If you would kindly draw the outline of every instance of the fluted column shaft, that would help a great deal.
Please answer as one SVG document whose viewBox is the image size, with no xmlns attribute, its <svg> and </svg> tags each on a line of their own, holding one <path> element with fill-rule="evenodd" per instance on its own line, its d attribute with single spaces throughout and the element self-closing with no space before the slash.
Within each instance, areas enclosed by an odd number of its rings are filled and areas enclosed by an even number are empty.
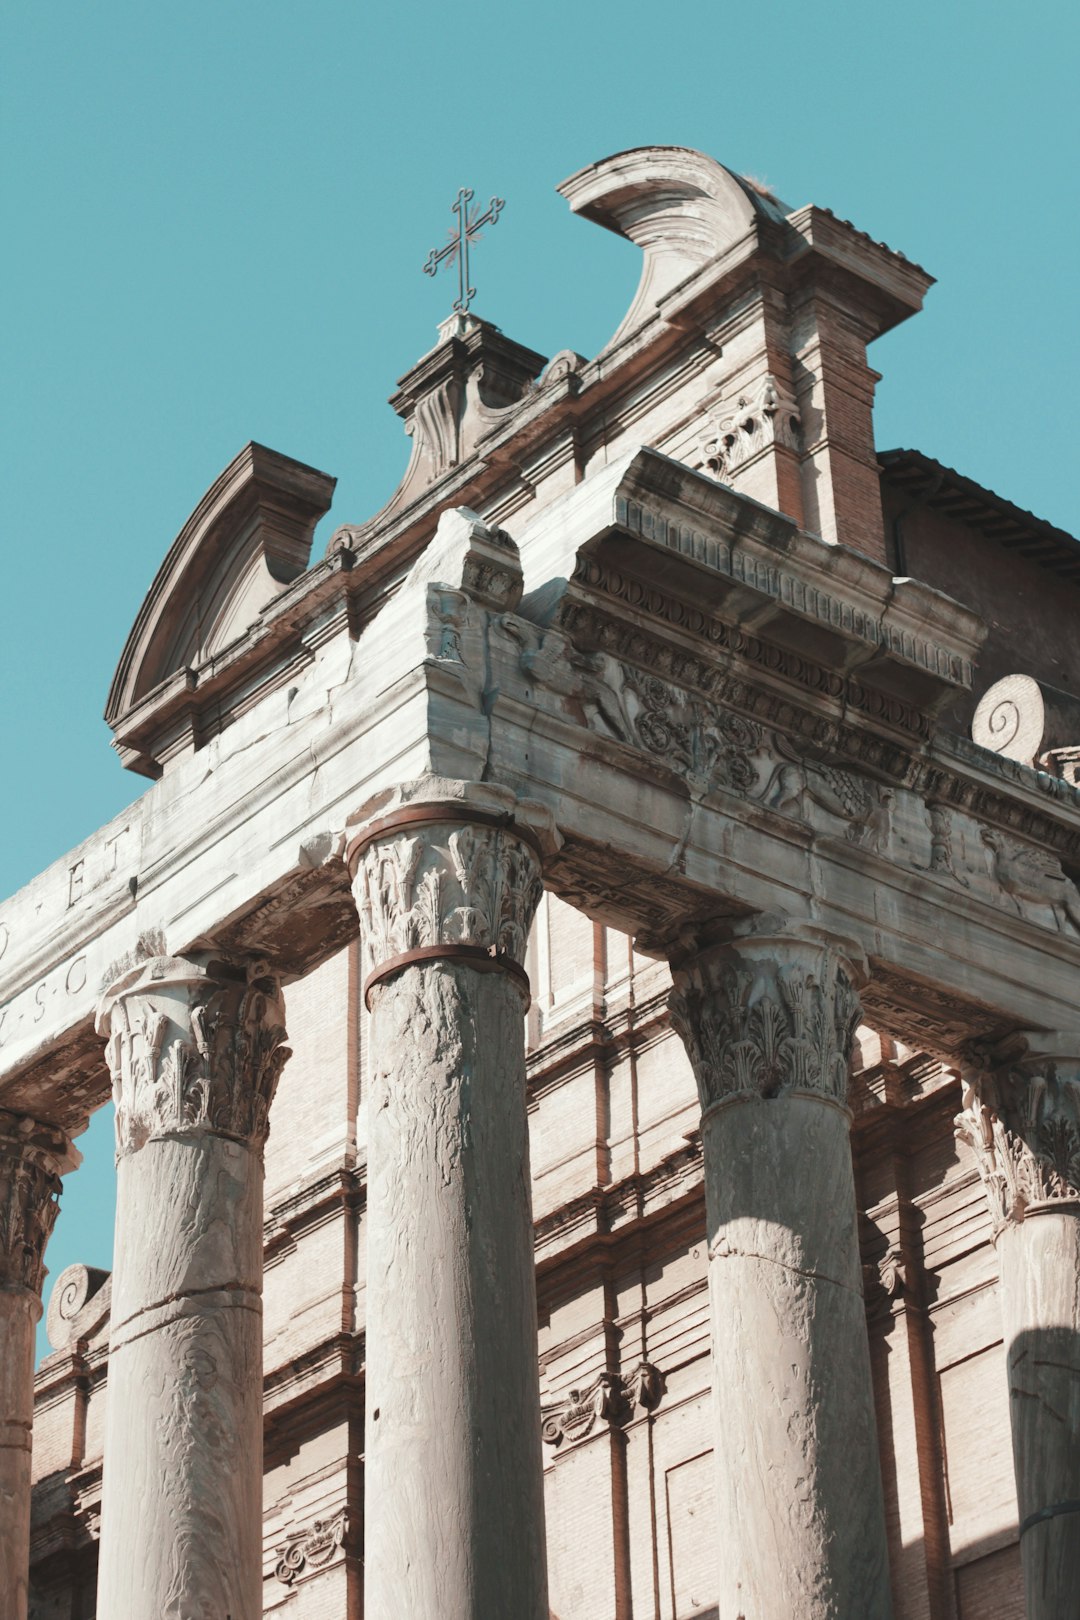
<svg viewBox="0 0 1080 1620">
<path fill-rule="evenodd" d="M 34 1328 L 41 1315 L 45 1248 L 57 1216 L 62 1174 L 80 1161 L 64 1132 L 26 1117 L 0 1110 L 0 1595 L 12 1620 L 27 1620 L 31 1503 L 31 1451 L 33 1408 Z"/>
<path fill-rule="evenodd" d="M 436 1615 L 444 1620 L 548 1620 L 533 1245 L 524 1050 L 527 986 L 522 967 L 528 931 L 542 891 L 538 840 L 501 807 L 511 796 L 478 787 L 458 802 L 426 805 L 407 798 L 364 827 L 348 851 L 360 915 L 368 1003 L 371 1011 L 367 1231 L 365 1606 L 367 1620 Z"/>
<path fill-rule="evenodd" d="M 131 969 L 107 991 L 98 1014 L 113 1078 L 117 1133 L 117 1206 L 103 1487 L 98 1613 L 118 1620 L 188 1620 L 200 1616 L 255 1620 L 262 1615 L 262 1155 L 269 1107 L 286 1052 L 279 988 L 264 964 L 246 965 L 206 954 L 195 958 L 154 958 Z"/>
<path fill-rule="evenodd" d="M 718 1519 L 719 1620 L 886 1620 L 891 1613 L 883 1503 L 863 1298 L 846 1096 L 851 1043 L 860 1012 L 851 963 L 824 938 L 786 933 L 733 938 L 675 967 L 671 1011 L 692 1059 L 700 1093 L 708 1228 Z"/>
<path fill-rule="evenodd" d="M 1022 1560 L 1028 1620 L 1061 1620 L 1080 1603 L 1080 1061 L 1076 1036 L 1059 1039 L 1035 1034 L 1015 1041 L 1012 1053 L 973 1055 L 965 1070 L 964 1110 L 957 1120 L 957 1134 L 972 1148 L 989 1201 L 999 1265 Z"/>
</svg>

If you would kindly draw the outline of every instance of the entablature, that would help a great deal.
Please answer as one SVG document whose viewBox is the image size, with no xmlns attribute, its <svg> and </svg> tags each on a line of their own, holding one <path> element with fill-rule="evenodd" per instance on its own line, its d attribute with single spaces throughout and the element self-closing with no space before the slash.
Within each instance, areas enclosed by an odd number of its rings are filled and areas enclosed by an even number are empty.
<svg viewBox="0 0 1080 1620">
<path fill-rule="evenodd" d="M 70 1127 L 108 1095 L 108 1076 L 91 1021 L 100 989 L 124 959 L 214 944 L 271 955 L 285 975 L 305 973 L 355 935 L 359 925 L 341 852 L 345 822 L 372 795 L 426 774 L 496 783 L 549 808 L 565 841 L 545 875 L 554 892 L 662 955 L 721 920 L 755 911 L 810 919 L 857 943 L 874 968 L 864 999 L 870 1016 L 911 1044 L 946 1056 L 972 1035 L 1069 1026 L 1080 964 L 1080 793 L 1072 786 L 948 737 L 933 717 L 940 698 L 968 681 L 981 627 L 971 613 L 860 556 L 801 533 L 791 522 L 652 450 L 637 450 L 588 480 L 521 535 L 521 550 L 467 512 L 446 515 L 435 544 L 354 636 L 346 623 L 318 647 L 290 693 L 270 692 L 203 749 L 178 762 L 123 818 L 124 842 L 109 860 L 118 822 L 38 879 L 0 913 L 7 998 L 0 1009 L 0 1099 Z"/>
</svg>

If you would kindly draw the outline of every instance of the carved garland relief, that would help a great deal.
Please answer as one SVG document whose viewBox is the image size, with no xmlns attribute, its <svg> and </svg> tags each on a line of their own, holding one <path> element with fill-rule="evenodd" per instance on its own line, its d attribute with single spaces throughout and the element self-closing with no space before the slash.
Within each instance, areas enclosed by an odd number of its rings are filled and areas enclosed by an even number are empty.
<svg viewBox="0 0 1080 1620">
<path fill-rule="evenodd" d="M 284 1585 L 291 1585 L 303 1575 L 322 1569 L 330 1563 L 345 1543 L 347 1530 L 347 1512 L 343 1509 L 331 1518 L 314 1520 L 310 1527 L 290 1533 L 279 1552 L 275 1570 L 276 1579 Z"/>
<path fill-rule="evenodd" d="M 249 963 L 244 971 L 215 960 L 208 968 L 192 960 L 157 957 L 126 973 L 105 995 L 98 1016 L 98 1031 L 107 1036 L 106 1055 L 113 1081 L 118 1155 L 136 1151 L 152 1138 L 171 1132 L 213 1131 L 261 1146 L 267 1136 L 269 1109 L 288 1052 L 279 985 L 264 962 Z"/>
</svg>

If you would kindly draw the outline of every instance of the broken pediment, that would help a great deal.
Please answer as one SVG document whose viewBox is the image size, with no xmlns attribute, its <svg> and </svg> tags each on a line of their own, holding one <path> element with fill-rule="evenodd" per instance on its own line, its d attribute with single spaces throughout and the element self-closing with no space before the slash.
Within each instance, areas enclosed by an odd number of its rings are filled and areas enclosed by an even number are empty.
<svg viewBox="0 0 1080 1620">
<path fill-rule="evenodd" d="M 645 147 L 616 154 L 576 173 L 557 187 L 574 212 L 634 242 L 645 254 L 641 278 L 629 310 L 607 346 L 609 350 L 653 317 L 661 300 L 671 291 L 741 241 L 755 238 L 759 220 L 783 221 L 786 210 L 775 199 L 701 152 L 682 147 Z"/>
<path fill-rule="evenodd" d="M 129 717 L 166 684 L 189 679 L 191 673 L 241 640 L 280 593 L 307 568 L 315 525 L 330 506 L 335 478 L 260 445 L 250 442 L 213 483 L 174 541 L 140 609 L 112 681 L 105 713 L 123 757 L 128 753 L 123 734 Z M 157 774 L 158 758 L 142 755 L 124 760 L 147 774 Z"/>
</svg>

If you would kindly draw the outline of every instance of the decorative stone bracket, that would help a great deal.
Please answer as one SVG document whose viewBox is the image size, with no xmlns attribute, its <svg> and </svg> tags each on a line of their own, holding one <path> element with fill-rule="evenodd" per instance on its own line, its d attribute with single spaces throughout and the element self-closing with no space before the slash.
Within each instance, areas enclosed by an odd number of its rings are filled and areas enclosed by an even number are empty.
<svg viewBox="0 0 1080 1620">
<path fill-rule="evenodd" d="M 569 1390 L 559 1401 L 542 1407 L 542 1434 L 545 1442 L 554 1447 L 584 1439 L 602 1422 L 617 1425 L 628 1423 L 639 1411 L 652 1412 L 658 1404 L 665 1388 L 663 1375 L 655 1365 L 643 1360 L 627 1376 L 603 1371 L 586 1388 Z"/>
<path fill-rule="evenodd" d="M 332 1562 L 346 1543 L 349 1529 L 347 1510 L 343 1509 L 330 1518 L 316 1518 L 310 1526 L 290 1533 L 279 1550 L 274 1572 L 277 1580 L 288 1587 L 300 1578 L 317 1572 Z"/>
<path fill-rule="evenodd" d="M 724 480 L 765 450 L 777 445 L 798 453 L 801 447 L 801 421 L 797 402 L 770 372 L 764 376 L 745 393 L 740 393 L 733 404 L 716 403 L 710 410 L 710 425 L 702 440 L 705 468 L 716 477 Z"/>
</svg>

